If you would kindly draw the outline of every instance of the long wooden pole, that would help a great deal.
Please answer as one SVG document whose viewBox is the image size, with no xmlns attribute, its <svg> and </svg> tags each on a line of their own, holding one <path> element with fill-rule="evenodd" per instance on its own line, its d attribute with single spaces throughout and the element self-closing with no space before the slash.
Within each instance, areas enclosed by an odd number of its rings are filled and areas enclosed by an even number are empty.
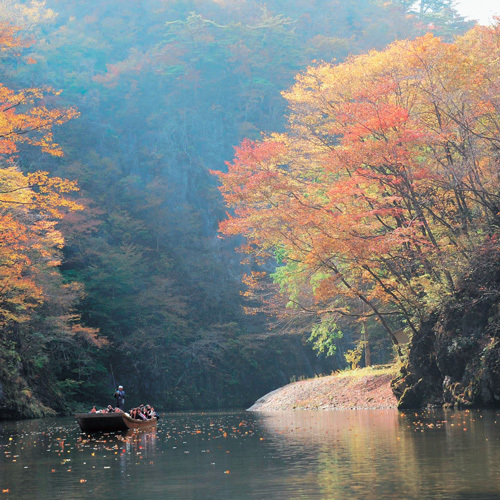
<svg viewBox="0 0 500 500">
<path fill-rule="evenodd" d="M 113 370 L 112 365 L 110 362 L 110 368 L 112 376 L 114 389 L 116 392 L 117 388 L 116 383 Z"/>
</svg>

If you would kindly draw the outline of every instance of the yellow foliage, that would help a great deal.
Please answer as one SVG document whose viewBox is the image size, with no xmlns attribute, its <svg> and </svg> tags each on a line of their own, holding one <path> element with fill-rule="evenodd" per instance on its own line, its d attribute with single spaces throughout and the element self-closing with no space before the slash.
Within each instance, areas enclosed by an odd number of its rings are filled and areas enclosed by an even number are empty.
<svg viewBox="0 0 500 500">
<path fill-rule="evenodd" d="M 500 22 L 491 27 L 477 27 L 451 44 L 430 35 L 394 43 L 386 49 L 350 58 L 342 64 L 319 64 L 298 75 L 294 86 L 283 94 L 289 105 L 288 133 L 267 135 L 261 142 L 244 141 L 226 173 L 218 172 L 224 198 L 234 212 L 220 227 L 227 235 L 243 234 L 248 240 L 246 252 L 265 257 L 280 249 L 284 265 L 293 264 L 295 273 L 282 273 L 291 284 L 280 289 L 294 291 L 293 303 L 308 299 L 307 310 L 336 311 L 342 301 L 361 306 L 390 330 L 385 317 L 404 319 L 410 327 L 418 316 L 454 291 L 456 280 L 478 247 L 498 228 L 498 131 L 500 127 Z M 350 353 L 355 364 L 357 352 Z"/>
<path fill-rule="evenodd" d="M 356 341 L 356 346 L 353 350 L 348 350 L 344 355 L 345 359 L 350 365 L 352 370 L 357 370 L 362 359 L 364 350 L 367 342 L 360 340 Z"/>
<path fill-rule="evenodd" d="M 50 269 L 60 264 L 59 253 L 64 244 L 63 236 L 56 226 L 57 221 L 70 211 L 82 209 L 80 205 L 67 198 L 67 194 L 77 190 L 76 183 L 55 177 L 50 178 L 48 172 L 36 172 L 25 175 L 15 165 L 14 160 L 20 143 L 29 144 L 40 148 L 43 152 L 56 156 L 62 156 L 62 151 L 53 139 L 52 130 L 54 126 L 62 124 L 78 115 L 75 109 L 49 109 L 44 102 L 46 96 L 59 94 L 50 88 L 30 88 L 14 91 L 0 82 L 0 318 L 0 324 L 26 321 L 32 309 L 44 301 L 43 276 L 51 273 Z M 19 29 L 0 22 L 0 52 L 23 47 L 25 45 L 17 35 Z M 44 6 L 42 2 L 33 2 L 28 9 L 39 9 Z"/>
</svg>

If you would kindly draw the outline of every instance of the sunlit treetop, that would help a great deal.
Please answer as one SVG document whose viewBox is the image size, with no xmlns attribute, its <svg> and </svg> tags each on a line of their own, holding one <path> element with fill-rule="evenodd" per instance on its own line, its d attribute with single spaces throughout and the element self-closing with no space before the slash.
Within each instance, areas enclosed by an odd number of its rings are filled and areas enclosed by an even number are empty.
<svg viewBox="0 0 500 500">
<path fill-rule="evenodd" d="M 73 108 L 61 109 L 49 106 L 52 96 L 57 96 L 60 92 L 56 91 L 49 87 L 38 88 L 33 87 L 15 91 L 0 82 L 0 154 L 4 159 L 11 158 L 18 150 L 18 144 L 23 143 L 40 147 L 43 152 L 56 156 L 62 156 L 62 151 L 59 145 L 54 141 L 52 132 L 53 126 L 60 125 L 77 116 L 78 112 Z M 0 22 L 0 51 L 10 51 L 23 48 L 25 44 L 17 34 L 19 29 Z"/>
<path fill-rule="evenodd" d="M 275 274 L 283 293 L 300 304 L 300 293 L 314 297 L 319 314 L 360 314 L 355 304 L 366 306 L 364 316 L 375 316 L 390 333 L 394 325 L 406 324 L 414 329 L 415 320 L 454 291 L 457 277 L 464 269 L 478 246 L 497 229 L 500 209 L 498 167 L 500 116 L 500 28 L 498 23 L 491 28 L 477 27 L 453 43 L 445 43 L 432 35 L 394 43 L 385 50 L 354 57 L 339 65 L 319 64 L 298 75 L 294 86 L 283 94 L 289 103 L 288 133 L 269 135 L 259 142 L 243 141 L 226 173 L 219 172 L 223 196 L 233 211 L 221 225 L 221 231 L 227 235 L 242 234 L 249 240 L 245 250 L 257 256 L 273 256 L 279 251 L 282 270 Z"/>
</svg>

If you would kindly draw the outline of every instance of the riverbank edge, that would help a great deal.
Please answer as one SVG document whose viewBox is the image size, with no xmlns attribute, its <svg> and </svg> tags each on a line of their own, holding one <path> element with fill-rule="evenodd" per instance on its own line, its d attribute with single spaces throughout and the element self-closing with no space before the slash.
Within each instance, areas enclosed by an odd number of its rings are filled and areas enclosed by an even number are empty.
<svg viewBox="0 0 500 500">
<path fill-rule="evenodd" d="M 393 393 L 391 386 L 391 382 L 397 374 L 399 369 L 396 365 L 384 365 L 340 372 L 331 375 L 312 378 L 293 382 L 270 392 L 257 400 L 247 411 L 255 411 L 312 410 L 367 409 L 378 409 L 397 408 L 397 399 Z"/>
</svg>

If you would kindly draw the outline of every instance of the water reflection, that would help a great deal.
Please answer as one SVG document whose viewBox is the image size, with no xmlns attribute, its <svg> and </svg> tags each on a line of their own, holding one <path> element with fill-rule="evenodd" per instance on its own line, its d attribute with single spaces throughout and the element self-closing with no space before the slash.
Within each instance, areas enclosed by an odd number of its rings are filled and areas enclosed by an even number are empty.
<svg viewBox="0 0 500 500">
<path fill-rule="evenodd" d="M 500 498 L 500 468 L 497 462 L 500 449 L 499 432 L 496 413 L 438 411 L 402 414 L 392 410 L 373 411 L 261 413 L 261 420 L 266 432 L 281 456 L 295 457 L 294 462 L 302 455 L 316 476 L 319 497 L 327 498 Z M 300 476 L 293 479 L 300 483 L 304 480 Z"/>
<path fill-rule="evenodd" d="M 386 483 L 388 472 L 400 467 L 401 463 L 391 463 L 391 458 L 400 444 L 398 440 L 399 421 L 397 411 L 385 410 L 375 412 L 359 411 L 339 412 L 320 412 L 268 413 L 262 416 L 262 422 L 270 438 L 283 457 L 304 457 L 304 465 L 312 462 L 315 480 L 323 498 L 355 498 L 362 494 L 376 493 L 380 499 Z M 301 481 L 300 475 L 294 480 Z M 380 488 L 378 482 L 381 478 Z"/>
<path fill-rule="evenodd" d="M 270 498 L 274 499 L 311 498 L 343 499 L 500 498 L 500 468 L 496 461 L 500 451 L 499 416 L 494 412 L 431 412 L 399 414 L 395 410 L 312 412 L 303 411 L 264 413 L 231 412 L 167 414 L 156 431 L 93 435 L 81 434 L 72 418 L 0 423 L 0 498 L 139 498 L 180 498 L 221 499 Z"/>
</svg>

